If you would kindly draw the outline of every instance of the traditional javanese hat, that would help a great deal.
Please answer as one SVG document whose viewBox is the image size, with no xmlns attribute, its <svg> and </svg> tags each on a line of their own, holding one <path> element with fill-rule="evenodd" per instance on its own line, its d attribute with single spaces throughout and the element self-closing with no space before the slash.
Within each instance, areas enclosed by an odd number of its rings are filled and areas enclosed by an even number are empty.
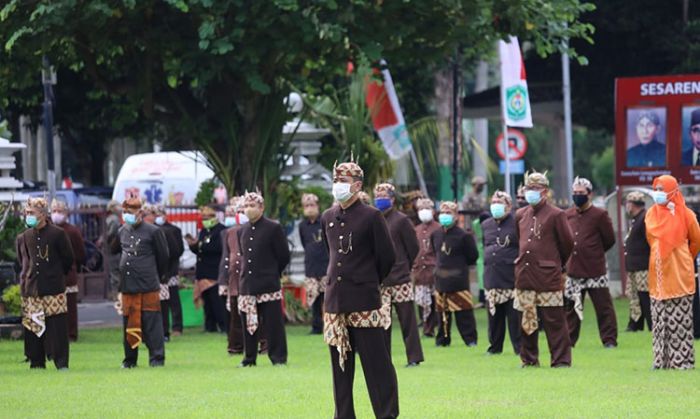
<svg viewBox="0 0 700 419">
<path fill-rule="evenodd" d="M 68 208 L 66 202 L 56 199 L 54 199 L 51 204 L 51 211 L 56 211 L 67 212 Z"/>
<path fill-rule="evenodd" d="M 375 186 L 374 190 L 374 194 L 375 196 L 379 193 L 387 193 L 392 198 L 395 194 L 395 188 L 392 184 L 388 183 L 380 183 Z"/>
<path fill-rule="evenodd" d="M 547 173 L 541 173 L 534 171 L 526 173 L 525 178 L 525 186 L 527 187 L 536 186 L 540 186 L 549 187 L 549 181 L 546 176 Z"/>
<path fill-rule="evenodd" d="M 144 203 L 141 208 L 145 214 L 156 214 L 156 208 L 154 204 Z"/>
<path fill-rule="evenodd" d="M 574 187 L 578 186 L 586 188 L 589 192 L 593 190 L 593 186 L 591 182 L 588 179 L 580 177 L 577 176 L 574 180 L 572 187 Z"/>
<path fill-rule="evenodd" d="M 260 193 L 256 192 L 246 192 L 243 197 L 243 203 L 246 204 L 250 202 L 253 202 L 262 205 L 264 205 L 264 199 L 262 195 Z"/>
<path fill-rule="evenodd" d="M 335 177 L 349 177 L 363 179 L 364 177 L 364 173 L 361 167 L 351 159 L 351 161 L 349 162 L 342 163 L 338 165 L 334 165 L 334 169 L 333 171 Z"/>
<path fill-rule="evenodd" d="M 433 201 L 431 199 L 425 198 L 421 198 L 416 201 L 416 209 L 420 210 L 423 209 L 434 209 L 435 206 Z"/>
<path fill-rule="evenodd" d="M 644 206 L 645 204 L 644 195 L 642 192 L 638 191 L 632 191 L 627 194 L 625 198 L 626 202 L 630 202 L 635 204 L 637 205 Z"/>
<path fill-rule="evenodd" d="M 163 205 L 155 204 L 153 205 L 152 206 L 152 210 L 154 214 L 159 215 L 166 215 L 166 211 L 164 206 Z"/>
<path fill-rule="evenodd" d="M 495 197 L 495 199 L 500 199 L 504 200 L 507 205 L 512 205 L 512 200 L 511 196 L 507 193 L 503 191 L 499 190 L 496 190 L 492 196 L 492 201 Z"/>
<path fill-rule="evenodd" d="M 121 203 L 115 200 L 110 200 L 106 207 L 107 211 L 111 212 L 121 208 Z"/>
<path fill-rule="evenodd" d="M 48 214 L 48 208 L 47 199 L 39 197 L 33 198 L 29 197 L 26 203 L 25 208 L 31 208 L 36 210 L 44 214 Z"/>
<path fill-rule="evenodd" d="M 216 212 L 215 208 L 209 205 L 205 205 L 207 206 L 203 206 L 200 208 L 200 212 L 202 216 L 216 216 Z"/>
<path fill-rule="evenodd" d="M 458 210 L 458 206 L 456 202 L 448 201 L 442 201 L 440 205 L 440 212 L 446 212 L 444 211 L 453 212 L 457 212 Z"/>
<path fill-rule="evenodd" d="M 480 185 L 486 184 L 486 180 L 484 177 L 480 176 L 477 175 L 472 178 L 471 184 L 473 185 L 482 184 Z"/>
<path fill-rule="evenodd" d="M 313 204 L 318 204 L 319 200 L 318 196 L 312 193 L 304 193 L 301 198 L 301 201 L 302 205 Z"/>
<path fill-rule="evenodd" d="M 369 194 L 363 191 L 359 191 L 357 195 L 359 200 L 363 203 L 367 205 L 371 205 L 371 200 Z"/>
<path fill-rule="evenodd" d="M 131 197 L 122 202 L 122 207 L 125 209 L 134 209 L 138 210 L 142 208 L 143 204 L 140 198 L 136 197 Z"/>
<path fill-rule="evenodd" d="M 236 212 L 240 209 L 243 204 L 243 197 L 241 196 L 234 196 L 230 198 L 227 209 L 229 208 L 233 211 Z"/>
</svg>

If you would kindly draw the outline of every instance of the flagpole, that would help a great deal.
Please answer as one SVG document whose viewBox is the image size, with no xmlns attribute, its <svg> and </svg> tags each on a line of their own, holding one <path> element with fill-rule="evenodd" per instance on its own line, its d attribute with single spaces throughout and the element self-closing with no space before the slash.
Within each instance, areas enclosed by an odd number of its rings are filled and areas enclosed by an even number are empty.
<svg viewBox="0 0 700 419">
<path fill-rule="evenodd" d="M 504 172 L 505 180 L 505 192 L 512 196 L 511 191 L 510 159 L 509 146 L 509 141 L 507 129 L 505 87 L 505 83 L 502 79 L 500 88 L 501 92 L 502 121 L 502 129 L 504 145 L 505 151 L 504 150 L 505 158 L 505 174 Z M 501 67 L 503 64 L 501 61 Z"/>
<path fill-rule="evenodd" d="M 423 176 L 422 171 L 418 163 L 417 157 L 413 148 L 411 148 L 410 153 L 411 160 L 418 180 L 420 188 L 425 197 L 428 197 L 428 193 L 426 184 Z"/>
<path fill-rule="evenodd" d="M 563 90 L 564 110 L 564 123 L 565 139 L 566 161 L 566 173 L 567 187 L 571 187 L 573 180 L 573 156 L 572 123 L 571 91 L 570 82 L 569 57 L 565 51 L 562 55 L 562 73 L 563 81 L 562 86 Z M 568 41 L 565 41 L 564 48 L 568 48 Z"/>
</svg>

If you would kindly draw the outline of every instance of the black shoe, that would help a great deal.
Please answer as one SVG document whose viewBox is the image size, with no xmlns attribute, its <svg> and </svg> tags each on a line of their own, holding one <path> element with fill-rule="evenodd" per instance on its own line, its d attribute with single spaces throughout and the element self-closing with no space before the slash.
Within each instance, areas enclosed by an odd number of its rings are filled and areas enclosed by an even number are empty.
<svg viewBox="0 0 700 419">
<path fill-rule="evenodd" d="M 286 367 L 287 365 L 287 363 L 285 362 L 274 362 L 272 363 L 273 367 Z"/>
<path fill-rule="evenodd" d="M 604 345 L 604 348 L 608 349 L 612 349 L 617 348 L 617 344 L 615 343 L 608 343 Z"/>
<path fill-rule="evenodd" d="M 243 352 L 242 348 L 241 350 L 229 350 L 228 352 L 229 356 L 239 355 L 243 353 Z"/>
<path fill-rule="evenodd" d="M 477 342 L 469 342 L 471 343 L 467 343 L 467 347 L 475 347 L 477 346 Z"/>
<path fill-rule="evenodd" d="M 150 362 L 149 365 L 151 367 L 164 367 L 164 361 L 152 361 L 154 362 Z"/>
<path fill-rule="evenodd" d="M 68 372 L 69 370 L 69 368 L 67 367 L 61 367 L 57 369 L 57 371 L 62 372 Z"/>
<path fill-rule="evenodd" d="M 256 362 L 254 361 L 247 361 L 243 360 L 245 361 L 241 361 L 237 367 L 239 368 L 252 367 L 256 366 Z"/>
<path fill-rule="evenodd" d="M 30 366 L 30 369 L 46 369 L 45 365 L 36 365 L 34 366 Z"/>
<path fill-rule="evenodd" d="M 540 367 L 539 363 L 533 363 L 535 364 L 527 363 L 522 363 L 520 367 L 521 369 L 532 368 L 538 368 Z"/>
<path fill-rule="evenodd" d="M 136 367 L 137 365 L 135 364 L 124 362 L 121 365 L 121 369 L 131 369 Z"/>
<path fill-rule="evenodd" d="M 488 350 L 486 353 L 486 355 L 490 356 L 493 355 L 499 355 L 503 352 L 499 351 L 499 352 Z"/>
<path fill-rule="evenodd" d="M 420 362 L 410 362 L 405 366 L 408 368 L 418 367 L 420 364 Z"/>
<path fill-rule="evenodd" d="M 551 368 L 571 368 L 571 365 L 569 364 L 555 364 L 554 366 L 553 364 Z"/>
</svg>

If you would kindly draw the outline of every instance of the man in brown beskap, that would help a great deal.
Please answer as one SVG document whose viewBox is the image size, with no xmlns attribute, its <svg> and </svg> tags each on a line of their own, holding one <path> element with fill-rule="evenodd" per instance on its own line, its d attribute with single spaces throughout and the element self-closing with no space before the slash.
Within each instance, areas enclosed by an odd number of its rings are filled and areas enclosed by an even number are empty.
<svg viewBox="0 0 700 419">
<path fill-rule="evenodd" d="M 549 181 L 543 173 L 532 172 L 526 175 L 525 198 L 529 205 L 516 211 L 516 222 L 519 244 L 519 255 L 516 260 L 515 273 L 515 292 L 514 307 L 522 312 L 522 330 L 520 355 L 523 367 L 539 366 L 538 331 L 538 320 L 541 319 L 550 350 L 552 367 L 571 367 L 571 346 L 564 307 L 563 289 L 564 291 L 563 270 L 573 248 L 573 237 L 564 212 L 548 202 Z"/>
<path fill-rule="evenodd" d="M 55 198 L 51 204 L 51 221 L 56 225 L 64 230 L 68 236 L 71 243 L 74 259 L 73 265 L 66 276 L 66 295 L 68 311 L 68 335 L 71 342 L 77 341 L 78 337 L 78 319 L 77 298 L 79 290 L 78 287 L 78 269 L 85 263 L 86 255 L 85 244 L 80 229 L 70 223 L 68 219 L 69 213 L 66 203 Z"/>
<path fill-rule="evenodd" d="M 395 250 L 395 261 L 391 271 L 382 284 L 382 292 L 383 304 L 388 305 L 387 311 L 391 312 L 392 307 L 395 308 L 401 329 L 407 356 L 407 367 L 416 367 L 424 360 L 417 323 L 414 302 L 413 287 L 410 276 L 410 272 L 419 248 L 413 225 L 407 216 L 395 209 L 395 187 L 388 183 L 381 183 L 374 187 L 375 207 L 381 211 L 386 220 Z M 391 354 L 391 326 L 386 331 L 386 340 L 387 348 Z"/>
<path fill-rule="evenodd" d="M 265 202 L 263 196 L 258 193 L 247 193 L 242 197 L 248 222 L 237 232 L 238 246 L 241 259 L 241 270 L 238 294 L 238 306 L 244 331 L 244 357 L 239 366 L 248 367 L 256 365 L 258 342 L 260 334 L 259 325 L 259 317 L 264 323 L 264 332 L 267 338 L 268 348 L 268 355 L 273 365 L 282 365 L 287 363 L 287 345 L 282 306 L 281 275 L 291 259 L 286 235 L 281 225 L 264 216 Z"/>
<path fill-rule="evenodd" d="M 48 222 L 49 212 L 46 200 L 42 198 L 29 198 L 24 209 L 26 230 L 17 236 L 16 245 L 18 261 L 20 268 L 20 287 L 22 303 L 22 323 L 25 329 L 25 354 L 29 359 L 31 368 L 45 368 L 46 358 L 50 356 L 58 370 L 68 369 L 69 363 L 69 348 L 66 289 L 66 276 L 72 268 L 74 258 L 70 241 L 64 230 Z"/>
<path fill-rule="evenodd" d="M 395 370 L 385 343 L 385 329 L 389 327 L 392 318 L 386 310 L 382 310 L 380 286 L 391 270 L 395 260 L 394 249 L 386 222 L 380 211 L 359 201 L 364 175 L 361 167 L 352 161 L 334 167 L 333 194 L 338 204 L 325 211 L 321 218 L 324 239 L 329 251 L 328 281 L 324 301 L 324 339 L 330 350 L 336 418 L 354 418 L 353 385 L 355 366 L 355 353 L 359 354 L 369 395 L 375 416 L 379 418 L 394 418 L 399 416 L 398 385 Z"/>
<path fill-rule="evenodd" d="M 322 310 L 326 281 L 326 275 L 328 264 L 328 250 L 322 239 L 322 232 L 320 218 L 319 198 L 315 194 L 303 193 L 301 201 L 305 218 L 299 224 L 299 237 L 304 250 L 305 284 L 307 299 L 307 304 L 311 307 L 312 321 L 311 334 L 323 334 L 323 326 Z"/>
<path fill-rule="evenodd" d="M 414 295 L 419 314 L 422 318 L 423 324 L 423 336 L 434 337 L 437 323 L 437 316 L 434 297 L 435 287 L 436 254 L 431 244 L 431 236 L 433 232 L 440 229 L 440 225 L 435 219 L 435 205 L 432 200 L 425 198 L 419 198 L 415 205 L 420 223 L 414 227 L 419 245 L 419 252 L 414 261 L 411 274 L 414 284 Z"/>
<path fill-rule="evenodd" d="M 606 210 L 592 206 L 592 194 L 593 186 L 589 180 L 577 177 L 572 185 L 574 206 L 566 210 L 567 219 L 574 237 L 574 247 L 566 268 L 567 276 L 565 291 L 568 325 L 572 347 L 577 343 L 583 318 L 583 307 L 585 295 L 589 294 L 595 309 L 601 341 L 606 348 L 613 348 L 617 346 L 617 327 L 615 311 L 609 289 L 605 253 L 615 244 L 615 236 L 611 220 Z"/>
</svg>

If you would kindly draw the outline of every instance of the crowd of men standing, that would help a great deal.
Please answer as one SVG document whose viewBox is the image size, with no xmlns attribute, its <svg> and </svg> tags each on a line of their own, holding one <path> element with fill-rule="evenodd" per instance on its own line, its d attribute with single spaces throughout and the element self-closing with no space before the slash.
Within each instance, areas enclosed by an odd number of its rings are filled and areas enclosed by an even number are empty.
<svg viewBox="0 0 700 419">
<path fill-rule="evenodd" d="M 590 295 L 603 348 L 616 348 L 618 331 L 604 253 L 616 243 L 609 213 L 593 205 L 593 185 L 586 179 L 577 177 L 572 186 L 573 207 L 562 210 L 549 203 L 549 181 L 543 173 L 528 173 L 515 202 L 507 192 L 494 191 L 488 204 L 471 195 L 472 206 L 484 210 L 472 213 L 482 237 L 478 244 L 469 222 L 461 227 L 458 204 L 444 200 L 438 207 L 429 198 L 417 196 L 411 203 L 412 217 L 397 210 L 395 185 L 385 182 L 373 187 L 373 200 L 363 194 L 364 172 L 353 160 L 335 166 L 332 192 L 335 204 L 322 213 L 317 195 L 302 195 L 304 218 L 299 224 L 299 235 L 304 248 L 307 301 L 312 313 L 311 334 L 321 334 L 330 351 L 336 417 L 354 417 L 352 392 L 356 353 L 360 356 L 372 406 L 377 417 L 398 417 L 398 384 L 391 358 L 391 312 L 396 312 L 405 350 L 407 367 L 416 367 L 425 361 L 420 336 L 434 337 L 436 346 L 452 345 L 452 319 L 465 346 L 476 347 L 478 339 L 471 286 L 481 245 L 484 269 L 483 293 L 488 317 L 488 355 L 502 354 L 507 330 L 513 352 L 520 357 L 522 367 L 539 367 L 538 333 L 545 331 L 553 368 L 572 366 L 572 348 L 579 342 L 585 297 Z M 286 365 L 288 356 L 280 279 L 291 258 L 284 227 L 265 216 L 265 198 L 259 193 L 252 192 L 230 199 L 221 224 L 214 205 L 201 208 L 202 226 L 197 237 L 185 236 L 186 245 L 197 256 L 193 299 L 204 307 L 206 331 L 226 333 L 228 354 L 244 354 L 240 367 L 255 367 L 258 353 L 266 353 L 273 365 Z M 700 228 L 693 212 L 687 208 L 674 178 L 662 175 L 653 182 L 655 205 L 647 212 L 641 192 L 628 193 L 625 206 L 631 224 L 624 243 L 630 313 L 629 332 L 643 329 L 645 323 L 653 333 L 654 368 L 690 368 L 694 367 L 692 298 L 696 291 L 694 260 L 700 250 Z M 165 209 L 132 198 L 110 208 L 106 241 L 116 265 L 112 278 L 118 285 L 118 309 L 123 318 L 124 369 L 137 366 L 139 344 L 146 343 L 152 368 L 165 365 L 165 341 L 182 333 L 182 309 L 179 297 L 179 259 L 184 251 L 182 231 L 168 221 Z M 31 198 L 25 207 L 27 229 L 17 237 L 26 355 L 33 368 L 43 368 L 48 356 L 60 370 L 68 368 L 69 340 L 77 340 L 76 271 L 86 257 L 79 231 L 69 224 L 65 204 Z"/>
</svg>

